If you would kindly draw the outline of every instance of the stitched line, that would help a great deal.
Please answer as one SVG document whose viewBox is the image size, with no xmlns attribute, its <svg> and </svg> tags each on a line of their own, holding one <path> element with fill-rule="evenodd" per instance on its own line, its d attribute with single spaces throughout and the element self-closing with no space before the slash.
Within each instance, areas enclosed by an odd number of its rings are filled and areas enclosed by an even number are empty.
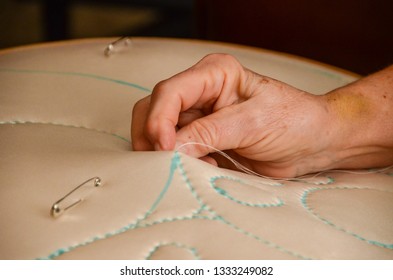
<svg viewBox="0 0 393 280">
<path fill-rule="evenodd" d="M 162 191 L 160 193 L 156 200 L 153 204 L 148 212 L 148 215 L 150 215 L 157 207 L 161 201 L 163 199 L 169 188 L 173 179 L 174 174 L 177 168 L 179 159 L 178 158 L 175 153 L 175 155 L 171 161 L 169 175 L 167 180 Z"/>
<path fill-rule="evenodd" d="M 94 74 L 85 73 L 79 72 L 67 72 L 57 71 L 41 70 L 23 69 L 1 68 L 0 67 L 0 72 L 5 72 L 21 74 L 37 74 L 54 75 L 71 76 L 75 76 L 96 79 L 94 80 L 99 80 L 106 81 L 126 86 L 131 87 L 147 92 L 151 92 L 151 90 L 147 88 L 141 86 L 137 84 L 132 83 L 121 80 L 111 78 Z"/>
<path fill-rule="evenodd" d="M 216 176 L 212 177 L 210 181 L 215 181 L 219 179 L 222 179 L 231 180 L 235 182 L 253 187 L 251 184 L 247 183 L 241 179 L 232 177 L 227 175 L 218 175 L 220 176 Z M 255 182 L 258 184 L 268 186 L 279 187 L 283 186 L 283 183 L 272 180 L 271 182 L 264 181 L 262 182 Z"/>
<path fill-rule="evenodd" d="M 388 244 L 381 242 L 365 238 L 360 235 L 350 231 L 342 227 L 335 224 L 329 220 L 325 218 L 324 218 L 317 213 L 313 211 L 307 202 L 308 196 L 312 193 L 316 191 L 325 190 L 323 191 L 334 190 L 350 190 L 354 189 L 361 190 L 371 190 L 375 191 L 375 189 L 368 188 L 354 187 L 337 187 L 333 188 L 313 188 L 305 191 L 302 196 L 301 198 L 301 202 L 304 208 L 310 213 L 318 219 L 325 223 L 326 224 L 338 230 L 356 238 L 369 244 L 389 249 L 393 249 L 393 244 Z M 385 191 L 383 192 L 387 192 L 389 191 Z"/>
<path fill-rule="evenodd" d="M 64 248 L 61 248 L 48 255 L 45 259 L 53 259 L 76 248 L 90 244 L 96 241 L 104 239 L 127 231 L 136 228 L 140 225 L 140 222 L 147 218 L 158 205 L 164 196 L 169 186 L 172 179 L 171 175 L 170 175 L 167 182 L 156 201 L 154 202 L 152 206 L 145 214 L 142 218 L 138 218 L 134 223 L 131 223 L 119 229 L 119 230 L 107 233 L 101 236 L 96 236 L 84 242 Z M 179 157 L 176 152 L 171 165 L 171 171 L 174 166 L 178 167 L 181 171 L 182 176 L 190 190 L 202 207 L 194 213 L 199 213 L 203 210 L 207 210 L 217 216 L 217 219 L 248 236 L 252 237 L 265 244 L 270 245 L 278 249 L 294 256 L 303 257 L 297 254 L 291 252 L 260 238 L 259 237 L 247 232 L 225 220 L 222 217 L 218 218 L 216 213 L 212 212 L 207 205 L 205 205 L 198 195 L 197 195 L 188 178 Z M 1 72 L 38 74 L 60 75 L 67 76 L 76 76 L 111 82 L 135 88 L 147 92 L 151 92 L 151 90 L 132 83 L 93 74 L 72 72 L 49 71 L 41 70 L 17 69 L 9 69 L 1 68 Z M 63 124 L 59 124 L 51 122 L 43 123 L 26 121 L 14 120 L 12 121 L 6 121 L 0 122 L 0 124 L 41 124 L 62 126 L 69 127 L 81 128 L 108 134 L 116 137 L 128 142 L 131 142 L 127 139 L 115 134 L 87 127 Z M 176 165 L 172 163 L 178 161 Z"/>
<path fill-rule="evenodd" d="M 192 186 L 191 182 L 188 177 L 181 160 L 179 152 L 177 152 L 176 150 L 175 155 L 177 159 L 178 165 L 177 165 L 179 169 L 184 181 L 185 181 L 186 185 L 189 189 L 194 197 L 198 202 L 200 204 L 201 208 L 208 208 L 208 207 L 202 200 L 196 192 L 194 187 Z"/>
<path fill-rule="evenodd" d="M 106 134 L 112 136 L 113 136 L 129 143 L 130 143 L 130 140 L 126 138 L 119 135 L 102 130 L 81 126 L 69 124 L 64 124 L 52 122 L 41 122 L 22 120 L 10 120 L 6 121 L 0 121 L 0 125 L 30 125 L 28 124 L 36 125 L 49 125 L 67 127 L 82 129 L 84 129 L 97 132 Z"/>
<path fill-rule="evenodd" d="M 214 217 L 200 216 L 189 216 L 170 218 L 166 218 L 158 220 L 153 222 L 138 226 L 138 228 L 145 228 L 160 224 L 181 221 L 191 220 L 202 219 L 220 222 L 228 226 L 234 230 L 253 239 L 254 239 L 263 244 L 276 249 L 287 254 L 294 256 L 301 259 L 311 259 L 302 255 L 288 250 L 272 242 L 263 239 L 258 236 L 239 227 L 228 221 L 224 218 L 212 210 L 209 210 Z"/>
<path fill-rule="evenodd" d="M 263 244 L 276 249 L 280 251 L 293 256 L 297 258 L 306 259 L 311 259 L 309 258 L 297 253 L 286 249 L 274 243 L 264 239 L 258 236 L 243 229 L 228 221 L 226 219 L 219 215 L 206 204 L 203 201 L 199 196 L 196 191 L 188 177 L 183 164 L 182 163 L 179 152 L 175 152 L 174 159 L 176 159 L 177 165 L 182 176 L 187 186 L 196 199 L 200 204 L 202 209 L 206 210 L 212 214 L 212 217 L 202 216 L 180 217 L 167 219 L 163 219 L 154 222 L 149 225 L 159 224 L 165 222 L 171 222 L 179 220 L 185 220 L 202 219 L 215 220 L 223 223 L 238 232 L 249 237 L 254 239 Z M 232 178 L 228 176 L 226 177 L 235 180 L 239 180 L 236 178 Z M 212 178 L 219 177 L 216 176 Z"/>
<path fill-rule="evenodd" d="M 180 243 L 176 242 L 172 242 L 168 243 L 160 243 L 154 246 L 145 257 L 146 260 L 150 260 L 153 255 L 161 248 L 165 246 L 173 246 L 178 248 L 185 249 L 193 255 L 194 259 L 199 260 L 200 258 L 200 257 L 196 248 Z"/>
<path fill-rule="evenodd" d="M 171 161 L 171 165 L 170 174 L 166 183 L 163 189 L 160 193 L 158 197 L 153 204 L 145 214 L 141 217 L 119 229 L 111 232 L 106 233 L 100 236 L 96 236 L 89 239 L 78 244 L 69 246 L 69 247 L 57 249 L 57 250 L 47 256 L 42 258 L 37 259 L 53 259 L 73 250 L 79 247 L 85 246 L 90 244 L 96 241 L 108 238 L 125 232 L 129 230 L 134 229 L 139 227 L 141 222 L 147 218 L 152 212 L 158 204 L 162 199 L 168 189 L 172 179 L 174 175 L 171 175 L 173 166 L 172 162 L 177 162 L 174 156 Z"/>
<path fill-rule="evenodd" d="M 299 254 L 286 249 L 272 242 L 265 240 L 264 239 L 245 230 L 226 220 L 221 216 L 219 215 L 206 204 L 201 199 L 196 192 L 194 187 L 192 185 L 186 174 L 186 172 L 179 156 L 179 168 L 181 172 L 186 179 L 186 183 L 191 191 L 194 195 L 201 205 L 206 205 L 205 207 L 212 215 L 214 220 L 220 221 L 221 222 L 227 225 L 231 228 L 247 236 L 252 238 L 265 245 L 267 245 L 276 249 L 283 252 L 301 259 L 310 259 L 310 258 L 303 256 Z M 175 152 L 176 155 L 179 152 Z"/>
<path fill-rule="evenodd" d="M 304 183 L 308 184 L 319 185 L 329 185 L 334 183 L 335 182 L 334 178 L 333 178 L 329 176 L 325 176 L 323 177 L 328 179 L 328 181 L 326 182 L 316 182 L 308 181 L 307 178 L 302 179 L 302 178 L 298 179 L 294 179 L 290 181 Z"/>
<path fill-rule="evenodd" d="M 220 195 L 232 201 L 241 205 L 252 207 L 266 208 L 271 207 L 279 207 L 284 205 L 284 203 L 281 199 L 277 198 L 279 202 L 275 203 L 269 203 L 271 204 L 259 202 L 261 203 L 253 203 L 245 201 L 242 201 L 232 196 L 225 190 L 217 186 L 216 183 L 217 180 L 222 179 L 231 180 L 240 183 L 244 185 L 251 186 L 239 179 L 232 178 L 228 176 L 215 176 L 210 179 L 210 183 L 212 188 Z"/>
<path fill-rule="evenodd" d="M 235 230 L 245 235 L 254 239 L 263 244 L 276 249 L 280 251 L 293 256 L 297 258 L 308 260 L 312 259 L 304 256 L 295 252 L 288 250 L 281 246 L 267 240 L 261 238 L 261 237 L 254 234 L 239 227 L 220 216 L 216 214 L 217 216 L 217 220 L 218 220 L 234 229 Z"/>
<path fill-rule="evenodd" d="M 194 211 L 193 210 L 193 215 L 197 216 L 201 214 L 203 211 L 208 210 L 206 205 L 202 205 L 200 208 Z"/>
<path fill-rule="evenodd" d="M 119 229 L 100 236 L 96 236 L 78 244 L 63 248 L 58 249 L 54 252 L 43 258 L 44 259 L 53 259 L 73 250 L 79 247 L 88 245 L 96 241 L 102 240 L 133 229 L 152 226 L 168 222 L 173 222 L 179 220 L 187 220 L 202 219 L 215 220 L 223 223 L 233 229 L 243 234 L 256 240 L 261 243 L 298 258 L 309 259 L 309 258 L 288 250 L 276 244 L 266 240 L 237 226 L 221 217 L 217 213 L 210 209 L 210 207 L 203 202 L 196 192 L 189 179 L 182 163 L 179 153 L 175 152 L 171 160 L 171 166 L 167 181 L 158 197 L 149 209 L 141 218 L 137 218 L 134 222 L 130 223 Z M 212 217 L 192 215 L 193 216 L 172 217 L 164 218 L 144 225 L 140 223 L 145 220 L 157 207 L 167 192 L 173 179 L 173 172 L 177 169 L 179 170 L 186 184 L 190 191 L 201 206 L 198 211 L 206 210 L 212 214 Z"/>
</svg>

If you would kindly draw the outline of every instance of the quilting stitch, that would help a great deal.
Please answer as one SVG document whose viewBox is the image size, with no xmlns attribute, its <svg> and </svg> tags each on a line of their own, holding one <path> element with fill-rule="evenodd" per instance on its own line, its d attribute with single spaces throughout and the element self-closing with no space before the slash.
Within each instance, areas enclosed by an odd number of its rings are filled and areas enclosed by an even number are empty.
<svg viewBox="0 0 393 280">
<path fill-rule="evenodd" d="M 312 209 L 308 204 L 307 201 L 309 195 L 314 192 L 324 190 L 322 191 L 337 190 L 347 190 L 354 189 L 375 190 L 370 188 L 352 187 L 335 187 L 333 188 L 313 188 L 305 191 L 302 196 L 301 199 L 302 204 L 305 209 L 311 214 L 326 224 L 327 224 L 338 230 L 350 235 L 360 240 L 372 245 L 389 249 L 393 249 L 393 244 L 389 244 L 365 238 L 358 234 L 350 231 L 342 227 L 337 225 L 325 218 L 324 218 L 314 211 Z"/>
<path fill-rule="evenodd" d="M 168 175 L 168 179 L 163 189 L 158 196 L 156 200 L 143 217 L 139 218 L 135 221 L 119 229 L 101 236 L 96 236 L 90 239 L 75 245 L 64 248 L 60 248 L 43 259 L 52 259 L 71 251 L 79 247 L 88 245 L 96 241 L 105 239 L 130 230 L 142 227 L 147 227 L 166 222 L 172 222 L 178 220 L 201 219 L 217 220 L 215 221 L 221 222 L 233 229 L 249 237 L 254 239 L 263 244 L 298 258 L 309 259 L 309 258 L 286 249 L 274 243 L 264 239 L 235 225 L 219 215 L 203 202 L 196 192 L 190 181 L 182 164 L 180 156 L 178 152 L 174 152 L 171 162 L 170 174 Z M 197 215 L 178 217 L 170 217 L 148 224 L 143 225 L 140 223 L 147 218 L 157 206 L 164 196 L 170 185 L 173 176 L 172 172 L 178 169 L 183 177 L 186 184 L 197 200 L 200 203 L 201 207 L 212 213 L 212 217 L 205 217 Z"/>
<path fill-rule="evenodd" d="M 279 207 L 284 205 L 284 203 L 279 197 L 275 199 L 279 202 L 273 203 L 267 203 L 259 202 L 255 203 L 253 202 L 243 201 L 237 198 L 230 194 L 230 192 L 229 192 L 218 186 L 217 187 L 216 181 L 220 179 L 223 179 L 232 180 L 236 182 L 240 183 L 244 185 L 248 185 L 246 183 L 238 179 L 232 178 L 228 176 L 216 176 L 210 179 L 210 183 L 212 187 L 218 194 L 223 196 L 224 197 L 241 205 L 252 207 L 266 208 L 271 207 Z"/>
<path fill-rule="evenodd" d="M 172 246 L 183 249 L 187 250 L 192 255 L 194 259 L 199 260 L 200 258 L 200 257 L 196 248 L 180 243 L 176 242 L 172 242 L 170 243 L 160 243 L 154 246 L 145 257 L 146 260 L 150 260 L 159 249 L 165 246 Z"/>
<path fill-rule="evenodd" d="M 42 122 L 23 120 L 8 120 L 6 121 L 0 121 L 0 125 L 23 125 L 27 124 L 40 125 L 49 125 L 67 127 L 84 129 L 101 133 L 116 137 L 126 142 L 130 143 L 131 141 L 128 139 L 117 134 L 97 129 L 81 126 L 70 124 L 66 124 L 50 122 Z"/>
</svg>

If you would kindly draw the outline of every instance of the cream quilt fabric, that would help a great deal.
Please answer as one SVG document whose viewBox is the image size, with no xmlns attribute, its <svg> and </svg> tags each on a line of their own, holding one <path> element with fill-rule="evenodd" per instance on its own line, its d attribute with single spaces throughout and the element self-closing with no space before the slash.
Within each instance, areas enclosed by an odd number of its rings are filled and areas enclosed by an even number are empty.
<svg viewBox="0 0 393 280">
<path fill-rule="evenodd" d="M 355 80 L 355 75 L 298 58 L 257 49 L 223 44 L 185 40 L 133 38 L 130 46 L 118 48 L 107 58 L 102 51 L 114 38 L 63 42 L 4 50 L 0 55 L 0 259 L 393 259 L 393 169 L 377 173 L 365 172 L 358 174 L 331 172 L 290 181 L 269 180 L 215 167 L 177 152 L 132 152 L 129 133 L 131 112 L 134 103 L 149 93 L 157 82 L 191 66 L 208 53 L 223 52 L 236 56 L 246 67 L 316 94 L 320 94 Z M 51 205 L 81 183 L 94 176 L 102 178 L 102 186 L 85 191 L 75 192 L 73 196 L 85 198 L 83 202 L 56 218 L 50 216 Z"/>
</svg>

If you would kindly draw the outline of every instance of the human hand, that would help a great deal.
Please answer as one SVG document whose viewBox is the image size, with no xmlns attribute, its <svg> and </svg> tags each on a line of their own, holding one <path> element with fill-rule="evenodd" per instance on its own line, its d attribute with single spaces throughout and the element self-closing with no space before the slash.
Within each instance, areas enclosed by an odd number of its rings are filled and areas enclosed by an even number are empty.
<svg viewBox="0 0 393 280">
<path fill-rule="evenodd" d="M 334 148 L 332 138 L 336 133 L 329 117 L 329 111 L 324 99 L 297 89 L 279 81 L 263 76 L 246 69 L 234 58 L 228 55 L 214 54 L 206 57 L 189 69 L 157 84 L 151 95 L 139 101 L 134 107 L 131 133 L 134 150 L 172 150 L 184 143 L 191 142 L 203 143 L 221 150 L 230 150 L 230 155 L 247 167 L 261 174 L 277 177 L 292 177 L 312 172 L 328 169 L 334 160 Z M 182 146 L 180 151 L 197 158 L 204 157 L 206 161 L 214 162 L 211 157 L 205 158 L 215 150 L 199 145 Z M 224 165 L 219 159 L 220 165 Z"/>
</svg>

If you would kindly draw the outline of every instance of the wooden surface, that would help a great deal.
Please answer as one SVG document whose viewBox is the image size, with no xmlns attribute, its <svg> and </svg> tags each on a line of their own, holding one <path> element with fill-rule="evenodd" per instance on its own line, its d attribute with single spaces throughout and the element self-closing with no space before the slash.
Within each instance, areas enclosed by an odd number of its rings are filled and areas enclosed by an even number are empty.
<svg viewBox="0 0 393 280">
<path fill-rule="evenodd" d="M 342 1 L 278 0 L 272 1 L 250 0 L 245 1 L 235 0 L 226 1 L 222 0 L 197 0 L 197 15 L 199 38 L 245 44 L 294 54 L 310 58 L 343 68 L 363 75 L 379 70 L 393 62 L 393 0 L 350 0 Z"/>
</svg>

